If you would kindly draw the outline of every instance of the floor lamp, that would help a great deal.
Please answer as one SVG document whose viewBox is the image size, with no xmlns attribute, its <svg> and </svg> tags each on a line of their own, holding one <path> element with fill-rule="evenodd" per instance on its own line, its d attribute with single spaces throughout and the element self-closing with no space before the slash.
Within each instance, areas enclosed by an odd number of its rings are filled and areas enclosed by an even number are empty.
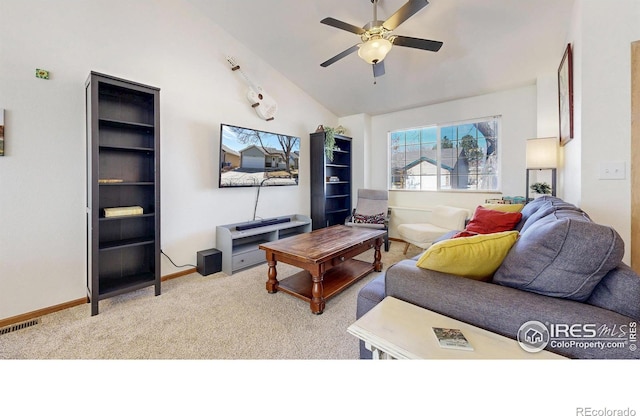
<svg viewBox="0 0 640 416">
<path fill-rule="evenodd" d="M 556 196 L 556 175 L 557 165 L 558 143 L 558 139 L 554 137 L 540 138 L 530 139 L 526 141 L 526 194 L 526 202 L 530 201 L 529 195 L 530 189 L 530 174 L 533 169 L 538 171 L 547 170 L 551 170 L 551 192 L 552 196 Z"/>
</svg>

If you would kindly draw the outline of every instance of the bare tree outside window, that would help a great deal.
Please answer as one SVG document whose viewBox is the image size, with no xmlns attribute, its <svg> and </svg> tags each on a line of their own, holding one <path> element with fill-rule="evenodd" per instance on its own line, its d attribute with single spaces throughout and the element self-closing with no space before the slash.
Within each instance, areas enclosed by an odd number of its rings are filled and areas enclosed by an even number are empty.
<svg viewBox="0 0 640 416">
<path fill-rule="evenodd" d="M 498 190 L 499 184 L 498 147 L 498 136 L 500 117 L 491 117 L 484 119 L 395 131 L 390 133 L 390 189 L 423 190 L 437 191 L 442 190 L 467 190 L 471 191 L 488 190 Z"/>
</svg>

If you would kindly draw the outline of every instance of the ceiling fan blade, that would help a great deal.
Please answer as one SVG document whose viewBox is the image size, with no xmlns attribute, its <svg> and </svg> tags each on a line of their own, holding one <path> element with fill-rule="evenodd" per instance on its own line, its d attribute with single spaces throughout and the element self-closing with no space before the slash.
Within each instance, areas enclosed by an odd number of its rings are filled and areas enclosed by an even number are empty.
<svg viewBox="0 0 640 416">
<path fill-rule="evenodd" d="M 384 61 L 380 62 L 379 62 L 372 65 L 373 67 L 373 72 L 374 78 L 377 77 L 384 75 L 385 73 Z"/>
<path fill-rule="evenodd" d="M 337 28 L 353 33 L 360 35 L 366 31 L 364 29 L 350 24 L 333 18 L 328 17 L 320 21 L 321 23 Z"/>
<path fill-rule="evenodd" d="M 321 64 L 322 67 L 326 67 L 345 57 L 354 52 L 358 50 L 359 44 L 357 44 L 342 52 L 326 61 Z"/>
<path fill-rule="evenodd" d="M 428 0 L 409 0 L 406 4 L 401 7 L 390 17 L 383 23 L 384 27 L 392 31 L 394 30 L 401 24 L 423 8 L 429 4 Z"/>
<path fill-rule="evenodd" d="M 395 36 L 393 41 L 393 45 L 408 47 L 430 51 L 437 52 L 442 46 L 444 42 L 422 39 L 417 38 L 402 36 Z"/>
</svg>

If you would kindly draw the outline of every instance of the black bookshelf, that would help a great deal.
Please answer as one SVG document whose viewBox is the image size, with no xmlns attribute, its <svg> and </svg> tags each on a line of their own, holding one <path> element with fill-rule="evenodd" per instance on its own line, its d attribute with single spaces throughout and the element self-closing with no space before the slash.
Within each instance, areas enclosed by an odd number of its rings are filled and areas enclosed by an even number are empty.
<svg viewBox="0 0 640 416">
<path fill-rule="evenodd" d="M 88 243 L 87 264 L 87 287 L 92 316 L 99 313 L 98 304 L 100 300 L 154 285 L 156 296 L 161 294 L 160 255 L 160 164 L 159 89 L 91 71 L 86 83 L 87 151 L 87 236 Z M 131 206 L 142 207 L 142 214 L 105 217 L 105 208 L 127 207 Z"/>
<path fill-rule="evenodd" d="M 310 157 L 311 177 L 311 208 L 312 228 L 316 229 L 338 224 L 344 224 L 346 218 L 350 215 L 352 207 L 352 138 L 341 135 L 335 135 L 335 148 L 333 152 L 333 160 L 329 160 L 325 153 L 325 132 L 319 132 L 310 134 L 310 145 L 311 153 Z"/>
</svg>

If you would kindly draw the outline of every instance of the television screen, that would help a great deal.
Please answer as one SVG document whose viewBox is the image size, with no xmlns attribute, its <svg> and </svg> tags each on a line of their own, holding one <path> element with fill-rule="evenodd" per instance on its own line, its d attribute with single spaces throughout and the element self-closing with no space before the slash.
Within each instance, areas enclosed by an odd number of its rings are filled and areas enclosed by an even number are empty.
<svg viewBox="0 0 640 416">
<path fill-rule="evenodd" d="M 219 188 L 234 187 L 269 186 L 298 185 L 299 150 L 300 142 L 299 137 L 268 132 L 225 124 L 221 124 L 220 135 L 220 165 Z"/>
</svg>

